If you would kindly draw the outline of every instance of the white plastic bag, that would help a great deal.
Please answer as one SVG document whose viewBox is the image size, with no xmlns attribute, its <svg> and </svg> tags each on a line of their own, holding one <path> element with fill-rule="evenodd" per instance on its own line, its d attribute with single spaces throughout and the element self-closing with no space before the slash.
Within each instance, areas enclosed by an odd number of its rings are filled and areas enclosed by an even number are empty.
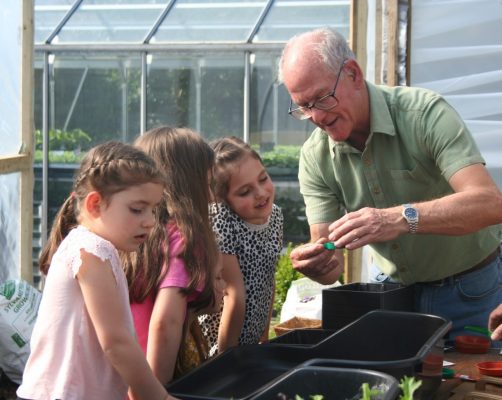
<svg viewBox="0 0 502 400">
<path fill-rule="evenodd" d="M 306 277 L 293 281 L 287 293 L 286 298 L 281 310 L 280 319 L 281 323 L 295 317 L 300 317 L 321 320 L 322 318 L 322 290 L 341 285 L 338 281 L 330 285 L 322 285 Z"/>
<path fill-rule="evenodd" d="M 29 343 L 34 324 L 37 318 L 38 310 L 42 295 L 38 290 L 25 281 L 21 280 L 8 280 L 0 285 L 0 367 L 11 380 L 19 384 L 21 383 L 23 371 L 30 352 L 30 348 Z"/>
</svg>

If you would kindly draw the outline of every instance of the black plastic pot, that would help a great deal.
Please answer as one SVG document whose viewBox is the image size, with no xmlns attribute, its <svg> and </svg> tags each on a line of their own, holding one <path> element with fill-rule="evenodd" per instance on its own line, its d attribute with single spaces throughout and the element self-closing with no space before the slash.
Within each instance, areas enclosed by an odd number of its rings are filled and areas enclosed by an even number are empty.
<svg viewBox="0 0 502 400">
<path fill-rule="evenodd" d="M 414 311 L 414 286 L 406 286 L 396 283 L 353 283 L 322 290 L 322 329 L 340 329 L 367 313 L 374 310 L 379 309 L 394 311 L 406 311 L 410 312 Z"/>
</svg>

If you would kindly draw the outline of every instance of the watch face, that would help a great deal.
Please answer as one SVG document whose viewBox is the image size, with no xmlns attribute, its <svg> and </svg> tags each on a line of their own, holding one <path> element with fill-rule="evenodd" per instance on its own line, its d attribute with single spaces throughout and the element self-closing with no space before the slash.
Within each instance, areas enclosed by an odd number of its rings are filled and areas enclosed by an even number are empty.
<svg viewBox="0 0 502 400">
<path fill-rule="evenodd" d="M 417 211 L 413 208 L 406 208 L 404 211 L 406 217 L 412 219 L 418 218 L 417 217 Z"/>
</svg>

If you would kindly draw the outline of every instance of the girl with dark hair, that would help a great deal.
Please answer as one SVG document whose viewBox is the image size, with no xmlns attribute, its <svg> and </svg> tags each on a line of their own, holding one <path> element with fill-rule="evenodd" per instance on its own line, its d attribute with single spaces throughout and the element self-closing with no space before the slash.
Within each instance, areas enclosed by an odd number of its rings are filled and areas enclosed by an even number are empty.
<svg viewBox="0 0 502 400">
<path fill-rule="evenodd" d="M 122 268 L 118 251 L 133 252 L 145 241 L 155 222 L 153 211 L 162 196 L 164 180 L 163 175 L 148 156 L 135 147 L 117 142 L 109 142 L 92 148 L 86 155 L 76 176 L 72 192 L 58 213 L 49 238 L 40 258 L 40 270 L 47 275 L 42 298 L 31 340 L 31 352 L 25 368 L 22 383 L 16 394 L 24 399 L 108 399 L 125 400 L 128 390 L 131 399 L 173 399 L 153 374 L 135 338 L 132 317 L 128 302 L 127 281 Z"/>
</svg>

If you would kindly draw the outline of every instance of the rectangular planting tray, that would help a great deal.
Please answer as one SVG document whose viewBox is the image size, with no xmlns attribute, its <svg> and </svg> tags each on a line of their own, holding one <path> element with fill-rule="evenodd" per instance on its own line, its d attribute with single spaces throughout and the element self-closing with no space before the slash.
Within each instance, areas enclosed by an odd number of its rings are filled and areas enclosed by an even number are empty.
<svg viewBox="0 0 502 400">
<path fill-rule="evenodd" d="M 441 382 L 444 353 L 444 342 L 443 338 L 451 328 L 451 322 L 437 316 L 418 313 L 379 310 L 375 310 L 368 313 L 339 331 L 312 349 L 318 359 L 310 359 L 304 365 L 328 367 L 344 367 L 370 369 L 390 374 L 398 380 L 405 376 L 414 376 L 422 381 L 422 386 L 417 398 L 429 399 Z"/>
<path fill-rule="evenodd" d="M 170 394 L 184 400 L 215 400 L 226 399 L 239 400 L 248 399 L 253 395 L 257 394 L 259 389 L 308 359 L 309 355 L 305 348 L 295 346 L 255 345 L 245 345 L 231 348 L 169 385 L 167 389 Z"/>
<path fill-rule="evenodd" d="M 379 395 L 373 398 L 381 400 L 395 400 L 400 392 L 397 380 L 390 375 L 379 372 L 360 369 L 316 367 L 300 367 L 290 371 L 268 386 L 259 394 L 253 397 L 252 400 L 294 400 L 296 395 L 300 396 L 304 399 L 308 400 L 314 395 L 322 395 L 324 400 L 343 400 L 361 398 L 362 391 L 361 390 L 363 383 L 368 383 L 371 389 L 379 390 Z"/>
<path fill-rule="evenodd" d="M 268 344 L 292 345 L 301 346 L 305 346 L 309 347 L 317 345 L 324 340 L 335 333 L 335 330 L 319 329 L 295 329 L 282 335 L 269 340 Z"/>
<path fill-rule="evenodd" d="M 284 374 L 300 366 L 361 369 L 378 371 L 392 376 L 398 381 L 404 376 L 414 376 L 423 382 L 418 399 L 430 399 L 441 381 L 443 354 L 443 337 L 451 327 L 451 323 L 439 317 L 425 314 L 383 310 L 376 310 L 370 312 L 314 345 L 304 346 L 293 343 L 287 344 L 273 344 L 249 345 L 231 348 L 168 386 L 168 391 L 173 395 L 184 400 L 245 400 L 249 399 L 260 394 L 266 387 L 283 378 Z"/>
</svg>

